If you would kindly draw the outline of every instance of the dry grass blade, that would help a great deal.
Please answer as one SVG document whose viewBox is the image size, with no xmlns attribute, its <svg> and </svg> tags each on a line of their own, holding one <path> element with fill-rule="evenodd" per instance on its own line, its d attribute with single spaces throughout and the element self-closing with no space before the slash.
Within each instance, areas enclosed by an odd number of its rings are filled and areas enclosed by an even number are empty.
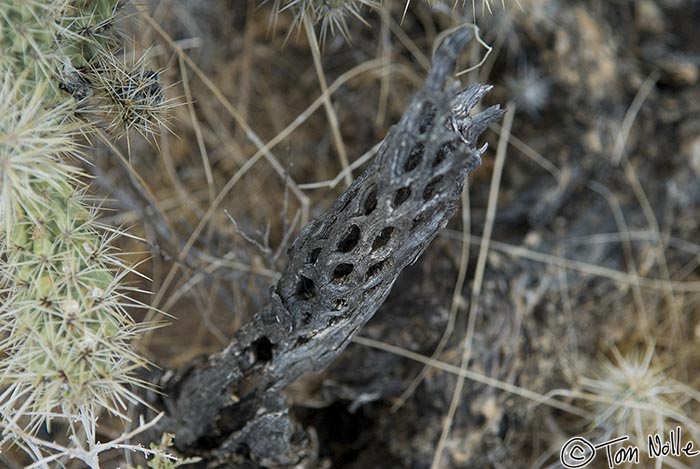
<svg viewBox="0 0 700 469">
<path fill-rule="evenodd" d="M 321 60 L 321 53 L 319 44 L 312 25 L 309 12 L 304 16 L 303 25 L 310 44 L 315 68 L 324 99 L 324 107 L 332 133 L 335 147 L 343 169 L 346 186 L 352 182 L 352 176 L 348 170 L 349 164 L 347 154 L 340 131 L 338 118 L 329 93 L 326 79 Z"/>
<path fill-rule="evenodd" d="M 470 359 L 477 316 L 479 312 L 479 298 L 484 278 L 489 245 L 496 213 L 502 173 L 507 151 L 508 139 L 512 125 L 515 112 L 514 104 L 507 105 L 507 111 L 503 126 L 503 131 L 499 140 L 489 194 L 486 220 L 484 225 L 483 240 L 480 246 L 471 294 L 468 323 L 463 345 L 463 351 L 460 368 L 465 370 Z M 435 453 L 432 465 L 432 469 L 438 469 L 456 411 L 461 400 L 461 396 L 464 385 L 464 378 L 459 378 L 453 393 L 452 400 L 443 424 L 442 431 Z"/>
<path fill-rule="evenodd" d="M 461 249 L 458 274 L 455 282 L 447 324 L 437 345 L 431 355 L 430 359 L 435 360 L 443 353 L 452 335 L 457 315 L 461 301 L 469 260 L 469 252 L 470 244 L 469 240 L 470 218 L 469 197 L 468 193 L 469 187 L 466 183 L 462 196 L 461 204 L 462 208 L 461 213 L 462 217 L 463 235 L 461 242 Z M 430 367 L 426 364 L 416 377 L 412 380 L 408 386 L 392 405 L 391 411 L 396 412 L 406 402 L 423 380 Z"/>
</svg>

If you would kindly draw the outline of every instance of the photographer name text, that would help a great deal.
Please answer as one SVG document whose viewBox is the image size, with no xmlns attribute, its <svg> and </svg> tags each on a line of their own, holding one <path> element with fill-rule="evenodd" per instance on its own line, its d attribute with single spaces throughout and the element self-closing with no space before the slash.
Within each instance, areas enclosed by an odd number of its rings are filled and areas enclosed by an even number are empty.
<svg viewBox="0 0 700 469">
<path fill-rule="evenodd" d="M 604 452 L 608 467 L 612 469 L 623 464 L 639 464 L 641 451 L 638 446 L 622 444 L 629 439 L 628 435 L 601 442 L 595 445 L 583 437 L 577 436 L 570 439 L 565 443 L 560 452 L 560 462 L 566 469 L 583 468 L 592 463 L 600 453 Z M 647 450 L 644 455 L 652 460 L 665 457 L 681 457 L 692 458 L 700 455 L 700 450 L 692 440 L 684 441 L 681 427 L 679 426 L 669 431 L 667 440 L 663 437 L 666 435 L 652 434 L 647 436 Z"/>
</svg>

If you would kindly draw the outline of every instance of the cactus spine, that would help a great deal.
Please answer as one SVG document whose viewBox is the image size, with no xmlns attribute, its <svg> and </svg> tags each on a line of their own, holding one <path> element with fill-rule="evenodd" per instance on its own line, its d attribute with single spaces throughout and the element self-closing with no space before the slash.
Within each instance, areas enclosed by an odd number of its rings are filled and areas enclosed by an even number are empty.
<svg viewBox="0 0 700 469">
<path fill-rule="evenodd" d="M 100 122 L 92 116 L 102 117 L 102 124 L 113 131 L 134 129 L 147 134 L 159 124 L 165 103 L 157 72 L 146 70 L 143 59 L 129 68 L 114 56 L 120 42 L 114 28 L 115 16 L 125 5 L 122 0 L 10 0 L 0 4 L 0 116 L 0 430 L 0 447 L 10 440 L 37 459 L 48 450 L 34 435 L 45 424 L 50 431 L 52 420 L 65 420 L 74 435 L 80 431 L 92 436 L 97 415 L 102 408 L 124 419 L 127 403 L 139 401 L 131 386 L 141 384 L 131 373 L 145 362 L 130 349 L 129 343 L 140 331 L 153 325 L 134 323 L 125 308 L 146 306 L 131 299 L 124 279 L 132 270 L 110 247 L 121 232 L 98 222 L 98 207 L 87 192 L 86 178 L 74 161 L 84 156 L 76 139 Z M 94 427 L 77 430 L 77 422 Z M 90 126 L 78 115 L 91 116 Z"/>
</svg>

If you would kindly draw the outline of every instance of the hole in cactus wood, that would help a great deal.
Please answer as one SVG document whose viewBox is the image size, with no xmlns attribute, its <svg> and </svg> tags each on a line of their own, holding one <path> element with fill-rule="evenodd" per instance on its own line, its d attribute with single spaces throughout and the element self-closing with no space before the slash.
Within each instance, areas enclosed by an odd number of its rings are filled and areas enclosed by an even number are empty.
<svg viewBox="0 0 700 469">
<path fill-rule="evenodd" d="M 302 336 L 298 338 L 295 343 L 296 346 L 302 346 L 307 343 L 311 340 L 311 338 L 306 336 Z"/>
<path fill-rule="evenodd" d="M 394 227 L 385 227 L 381 232 L 374 240 L 372 246 L 372 251 L 375 251 L 385 246 L 389 242 L 394 231 Z"/>
<path fill-rule="evenodd" d="M 298 282 L 296 293 L 297 297 L 301 298 L 303 300 L 308 300 L 314 298 L 316 295 L 315 285 L 313 281 L 309 278 L 301 275 Z"/>
<path fill-rule="evenodd" d="M 311 313 L 307 312 L 304 312 L 302 316 L 302 321 L 303 325 L 308 326 L 312 321 L 312 317 Z"/>
<path fill-rule="evenodd" d="M 423 144 L 419 142 L 412 149 L 409 155 L 404 164 L 404 171 L 409 172 L 416 168 L 422 161 L 425 148 Z"/>
<path fill-rule="evenodd" d="M 422 196 L 424 201 L 427 201 L 433 197 L 436 188 L 438 184 L 439 184 L 443 177 L 444 176 L 440 175 L 432 179 L 426 186 L 423 192 Z"/>
<path fill-rule="evenodd" d="M 374 277 L 380 273 L 384 270 L 388 263 L 388 259 L 385 259 L 369 267 L 366 274 L 366 279 L 370 279 Z"/>
<path fill-rule="evenodd" d="M 368 215 L 372 213 L 376 209 L 377 205 L 377 188 L 373 187 L 366 196 L 363 202 L 364 215 Z"/>
<path fill-rule="evenodd" d="M 345 201 L 340 209 L 341 212 L 345 210 L 350 204 L 354 199 L 357 192 L 357 190 L 354 190 L 354 191 L 347 195 Z"/>
<path fill-rule="evenodd" d="M 434 110 L 434 106 L 432 103 L 425 101 L 422 106 L 422 114 L 427 115 L 422 121 L 419 127 L 419 134 L 424 134 L 430 130 L 432 126 L 433 122 Z"/>
<path fill-rule="evenodd" d="M 321 251 L 321 248 L 316 248 L 314 249 L 308 253 L 307 258 L 307 262 L 305 263 L 313 265 L 316 263 Z"/>
<path fill-rule="evenodd" d="M 434 168 L 441 164 L 446 158 L 450 153 L 456 149 L 456 145 L 452 142 L 448 142 L 442 145 L 441 145 L 433 162 L 432 167 Z"/>
<path fill-rule="evenodd" d="M 410 197 L 411 193 L 411 189 L 407 186 L 396 191 L 394 195 L 393 204 L 394 209 L 398 207 L 406 201 Z"/>
<path fill-rule="evenodd" d="M 345 253 L 352 251 L 358 243 L 360 238 L 361 233 L 360 228 L 356 225 L 352 225 L 347 231 L 341 240 L 338 245 L 338 251 Z"/>
<path fill-rule="evenodd" d="M 269 362 L 273 357 L 273 350 L 274 346 L 267 337 L 263 337 L 254 341 L 251 345 L 254 356 L 256 362 Z"/>
<path fill-rule="evenodd" d="M 420 225 L 427 219 L 427 214 L 424 212 L 420 212 L 412 221 L 412 225 L 411 230 L 415 229 Z"/>
<path fill-rule="evenodd" d="M 424 118 L 419 127 L 419 134 L 423 135 L 424 134 L 430 130 L 432 126 L 432 116 L 431 116 Z"/>
<path fill-rule="evenodd" d="M 341 263 L 336 266 L 333 272 L 332 276 L 334 282 L 338 283 L 342 283 L 352 272 L 354 268 L 353 264 L 345 263 Z"/>
</svg>

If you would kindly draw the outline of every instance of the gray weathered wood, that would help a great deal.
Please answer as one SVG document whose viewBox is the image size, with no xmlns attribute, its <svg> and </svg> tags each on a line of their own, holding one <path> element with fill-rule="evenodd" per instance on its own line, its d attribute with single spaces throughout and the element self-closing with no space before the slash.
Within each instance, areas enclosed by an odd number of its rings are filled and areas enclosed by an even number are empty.
<svg viewBox="0 0 700 469">
<path fill-rule="evenodd" d="M 227 349 L 176 374 L 165 386 L 168 396 L 163 402 L 168 415 L 160 429 L 176 434 L 176 445 L 182 452 L 203 455 L 217 461 L 246 460 L 262 466 L 282 466 L 294 464 L 311 457 L 309 436 L 290 419 L 282 388 L 306 372 L 321 370 L 343 351 L 353 335 L 368 321 L 384 301 L 401 270 L 416 260 L 454 213 L 466 175 L 479 166 L 484 147 L 477 149 L 476 140 L 488 125 L 503 114 L 497 105 L 471 117 L 468 113 L 491 87 L 476 84 L 459 93 L 459 84 L 450 79 L 459 52 L 472 36 L 471 29 L 462 28 L 445 36 L 435 52 L 432 68 L 423 88 L 415 95 L 399 123 L 390 130 L 371 166 L 338 198 L 327 212 L 304 227 L 289 250 L 289 263 L 276 287 L 270 292 L 270 303 L 238 332 Z"/>
</svg>

